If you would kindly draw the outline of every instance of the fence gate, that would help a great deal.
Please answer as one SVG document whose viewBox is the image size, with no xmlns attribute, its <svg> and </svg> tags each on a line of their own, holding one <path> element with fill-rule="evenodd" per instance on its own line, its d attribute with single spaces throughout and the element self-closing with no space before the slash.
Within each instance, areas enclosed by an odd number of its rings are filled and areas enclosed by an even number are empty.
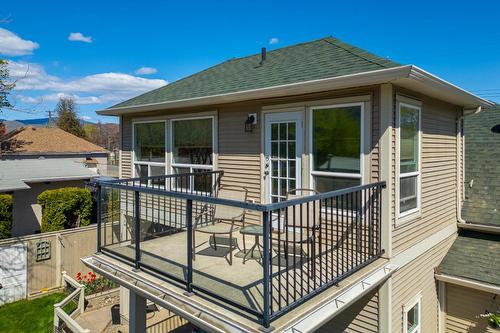
<svg viewBox="0 0 500 333">
<path fill-rule="evenodd" d="M 26 298 L 27 282 L 27 249 L 26 244 L 22 243 L 13 244 L 0 247 L 0 282 L 1 286 L 0 293 L 0 305 Z"/>
</svg>

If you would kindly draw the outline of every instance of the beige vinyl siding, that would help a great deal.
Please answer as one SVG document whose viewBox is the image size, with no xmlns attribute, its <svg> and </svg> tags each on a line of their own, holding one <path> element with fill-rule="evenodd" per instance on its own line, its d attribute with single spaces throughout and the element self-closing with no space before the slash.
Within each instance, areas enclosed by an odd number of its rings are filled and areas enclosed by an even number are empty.
<svg viewBox="0 0 500 333">
<path fill-rule="evenodd" d="M 132 121 L 131 117 L 121 117 L 122 124 L 121 129 L 122 129 L 121 136 L 122 147 L 121 148 L 121 159 L 120 161 L 122 174 L 121 175 L 122 178 L 130 178 L 133 176 L 132 167 L 132 149 L 133 151 L 132 134 L 133 129 L 132 126 Z"/>
<path fill-rule="evenodd" d="M 249 113 L 258 113 L 258 121 L 261 122 L 260 107 L 254 103 L 248 104 L 220 107 L 218 111 L 219 144 L 218 169 L 224 172 L 221 183 L 224 186 L 230 186 L 245 187 L 248 191 L 248 199 L 260 203 L 261 201 L 261 180 L 262 178 L 260 158 L 261 136 L 260 126 L 258 126 L 251 132 L 245 132 L 244 127 L 244 123 Z M 252 222 L 256 223 L 260 222 L 260 214 L 256 212 L 247 212 L 247 222 Z"/>
<path fill-rule="evenodd" d="M 438 332 L 438 305 L 437 284 L 434 277 L 434 270 L 439 264 L 457 236 L 453 235 L 440 243 L 395 273 L 392 278 L 392 332 L 403 332 L 403 306 L 414 299 L 416 295 L 421 294 L 421 332 Z"/>
<path fill-rule="evenodd" d="M 316 331 L 316 333 L 336 333 L 334 332 L 359 333 L 361 332 L 366 333 L 372 332 L 374 333 L 379 332 L 378 327 L 379 320 L 378 313 L 378 293 L 375 291 L 370 293 L 343 311 Z"/>
<path fill-rule="evenodd" d="M 393 156 L 395 164 L 393 181 L 395 191 L 393 197 L 394 220 L 393 241 L 393 253 L 398 253 L 422 241 L 439 230 L 457 221 L 456 207 L 457 193 L 457 166 L 459 162 L 457 154 L 456 121 L 460 111 L 459 107 L 423 96 L 415 96 L 414 98 L 422 102 L 421 119 L 422 140 L 421 149 L 421 214 L 416 218 L 400 223 L 395 216 L 398 204 L 395 193 L 398 189 L 396 154 L 394 150 Z M 397 149 L 397 130 L 393 134 L 393 144 Z M 406 97 L 410 94 L 405 92 Z"/>
<path fill-rule="evenodd" d="M 492 328 L 487 325 L 486 319 L 478 316 L 486 311 L 484 310 L 494 311 L 499 308 L 498 302 L 493 299 L 496 295 L 489 293 L 451 284 L 446 284 L 446 313 L 445 332 L 450 333 L 460 333 L 465 332 L 469 333 L 498 332 L 498 330 Z"/>
<path fill-rule="evenodd" d="M 380 87 L 376 87 L 378 88 L 372 92 L 372 104 L 371 127 L 371 148 L 370 152 L 371 156 L 370 162 L 371 182 L 378 182 L 380 179 L 379 158 L 380 154 L 380 149 L 379 145 L 381 133 L 380 132 Z"/>
</svg>

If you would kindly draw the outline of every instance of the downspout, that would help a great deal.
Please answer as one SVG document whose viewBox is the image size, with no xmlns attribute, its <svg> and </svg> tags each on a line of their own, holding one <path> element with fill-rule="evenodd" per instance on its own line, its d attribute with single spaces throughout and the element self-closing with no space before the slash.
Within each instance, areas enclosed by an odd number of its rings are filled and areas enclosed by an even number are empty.
<svg viewBox="0 0 500 333">
<path fill-rule="evenodd" d="M 475 107 L 477 108 L 469 109 L 463 108 L 462 115 L 457 118 L 456 127 L 457 125 L 456 139 L 457 137 L 457 200 L 456 204 L 457 214 L 457 223 L 467 223 L 462 217 L 461 211 L 462 207 L 462 197 L 463 181 L 465 181 L 465 177 L 462 178 L 462 182 L 459 182 L 461 178 L 460 174 L 465 168 L 465 147 L 462 147 L 462 131 L 463 127 L 462 124 L 465 117 L 476 114 L 481 112 L 481 106 Z M 464 163 L 460 163 L 460 158 L 462 158 L 463 162 Z M 464 173 L 461 174 L 464 175 Z"/>
</svg>

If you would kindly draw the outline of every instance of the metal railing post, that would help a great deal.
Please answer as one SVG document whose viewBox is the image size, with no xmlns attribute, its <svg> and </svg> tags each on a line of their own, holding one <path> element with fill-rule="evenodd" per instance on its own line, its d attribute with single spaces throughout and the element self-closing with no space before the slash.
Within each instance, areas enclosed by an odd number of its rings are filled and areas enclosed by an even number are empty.
<svg viewBox="0 0 500 333">
<path fill-rule="evenodd" d="M 186 214 L 187 236 L 187 273 L 186 286 L 187 294 L 190 295 L 192 294 L 193 270 L 193 235 L 192 212 L 192 200 L 188 199 L 186 202 Z"/>
<path fill-rule="evenodd" d="M 135 218 L 135 228 L 134 232 L 135 244 L 135 269 L 138 270 L 140 269 L 140 261 L 141 257 L 140 248 L 140 235 L 141 237 L 140 226 L 141 223 L 140 218 L 140 195 L 139 191 L 135 190 L 134 193 Z"/>
<path fill-rule="evenodd" d="M 97 253 L 101 253 L 101 230 L 102 220 L 101 222 L 102 216 L 102 210 L 101 206 L 102 202 L 102 195 L 101 190 L 102 192 L 101 184 L 98 183 L 97 186 Z"/>
<path fill-rule="evenodd" d="M 270 286 L 271 281 L 270 272 L 270 230 L 269 211 L 263 211 L 263 256 L 262 260 L 263 270 L 263 319 L 262 324 L 265 331 L 270 330 Z"/>
</svg>

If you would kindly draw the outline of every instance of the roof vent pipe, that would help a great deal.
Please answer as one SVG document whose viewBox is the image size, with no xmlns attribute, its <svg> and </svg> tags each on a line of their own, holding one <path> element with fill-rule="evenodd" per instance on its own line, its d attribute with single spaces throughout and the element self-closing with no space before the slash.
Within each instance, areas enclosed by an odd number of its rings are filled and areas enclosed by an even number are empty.
<svg viewBox="0 0 500 333">
<path fill-rule="evenodd" d="M 261 66 L 266 59 L 267 53 L 267 51 L 265 47 L 262 47 L 261 52 L 261 59 L 260 64 Z"/>
</svg>

